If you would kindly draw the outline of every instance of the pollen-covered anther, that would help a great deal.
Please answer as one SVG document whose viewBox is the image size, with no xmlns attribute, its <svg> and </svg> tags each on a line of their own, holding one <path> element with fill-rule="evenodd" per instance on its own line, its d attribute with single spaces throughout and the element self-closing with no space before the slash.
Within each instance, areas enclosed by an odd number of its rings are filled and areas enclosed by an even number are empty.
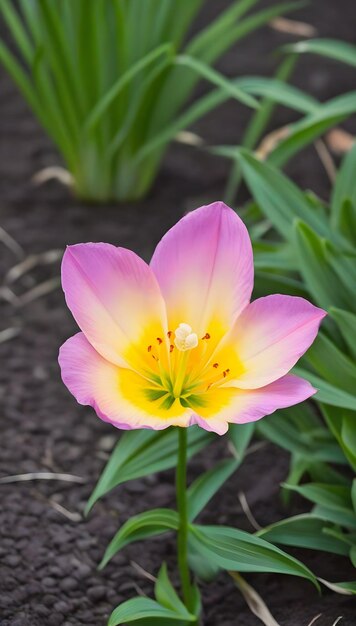
<svg viewBox="0 0 356 626">
<path fill-rule="evenodd" d="M 198 346 L 198 338 L 197 334 L 193 332 L 191 327 L 187 324 L 181 323 L 175 331 L 175 338 L 174 343 L 177 348 L 181 351 L 185 351 L 190 350 Z"/>
<path fill-rule="evenodd" d="M 211 334 L 207 333 L 202 337 L 202 340 L 206 340 L 210 339 L 210 335 Z"/>
<path fill-rule="evenodd" d="M 159 361 L 158 355 L 153 352 L 152 353 L 153 347 L 154 346 L 150 345 L 147 347 L 147 351 L 151 354 L 152 358 L 156 361 Z"/>
</svg>

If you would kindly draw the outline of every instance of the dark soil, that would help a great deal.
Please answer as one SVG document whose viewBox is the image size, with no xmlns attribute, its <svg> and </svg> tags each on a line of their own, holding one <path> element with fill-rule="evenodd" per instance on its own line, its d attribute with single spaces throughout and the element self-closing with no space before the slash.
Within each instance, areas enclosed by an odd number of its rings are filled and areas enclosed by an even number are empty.
<svg viewBox="0 0 356 626">
<path fill-rule="evenodd" d="M 127 547 L 101 574 L 96 569 L 107 543 L 120 524 L 132 514 L 156 506 L 174 505 L 173 474 L 169 472 L 124 485 L 98 504 L 88 519 L 83 519 L 83 508 L 119 432 L 99 420 L 92 410 L 78 406 L 60 381 L 57 359 L 59 345 L 76 330 L 58 286 L 50 282 L 51 292 L 31 299 L 28 290 L 59 275 L 59 260 L 38 266 L 11 286 L 16 297 L 6 303 L 9 292 L 2 288 L 0 328 L 18 327 L 19 335 L 1 345 L 0 393 L 1 397 L 1 469 L 2 476 L 39 471 L 66 472 L 81 477 L 84 483 L 36 481 L 0 486 L 1 507 L 0 512 L 0 626 L 104 626 L 111 609 L 140 590 L 150 595 L 153 584 L 138 571 L 136 564 L 154 575 L 164 559 L 174 571 L 174 541 L 170 536 Z M 131 205 L 98 207 L 77 203 L 58 182 L 35 188 L 30 178 L 43 167 L 60 162 L 56 154 L 9 79 L 2 72 L 0 104 L 0 224 L 21 246 L 26 256 L 64 248 L 66 244 L 90 240 L 105 241 L 131 248 L 148 259 L 161 235 L 188 209 L 221 196 L 228 163 L 179 145 L 171 146 L 154 190 L 145 201 Z M 270 445 L 251 455 L 208 508 L 202 520 L 252 530 L 239 505 L 237 494 L 241 489 L 261 526 L 303 509 L 306 505 L 297 501 L 287 511 L 280 502 L 279 485 L 288 471 L 288 455 Z M 320 597 L 311 585 L 297 578 L 268 575 L 248 575 L 246 579 L 258 589 L 281 626 L 306 626 L 317 616 L 316 626 L 331 626 L 342 615 L 341 626 L 356 626 L 355 600 L 326 591 Z M 228 575 L 221 575 L 216 582 L 204 587 L 204 626 L 258 626 L 259 620 L 252 615 Z M 219 67 L 230 75 L 269 73 L 276 62 L 269 52 L 291 38 L 266 28 L 228 54 Z M 295 82 L 323 100 L 354 87 L 355 72 L 336 63 L 304 58 L 296 71 Z M 353 0 L 315 0 L 297 16 L 316 25 L 321 36 L 331 36 L 353 41 L 355 34 L 356 6 Z M 213 143 L 238 142 L 247 119 L 247 111 L 230 102 L 197 125 L 195 130 Z M 329 192 L 329 181 L 312 147 L 288 167 L 295 180 L 326 198 Z M 315 573 L 329 580 L 351 580 L 356 577 L 347 560 L 317 553 L 296 551 L 296 555 L 307 563 Z M 226 443 L 220 439 L 205 457 L 200 456 L 191 464 L 194 475 L 223 455 Z M 21 257 L 19 249 L 12 252 L 1 242 L 1 281 Z M 210 0 L 202 19 L 206 21 L 224 3 Z M 272 125 L 276 128 L 294 117 L 280 109 Z"/>
</svg>

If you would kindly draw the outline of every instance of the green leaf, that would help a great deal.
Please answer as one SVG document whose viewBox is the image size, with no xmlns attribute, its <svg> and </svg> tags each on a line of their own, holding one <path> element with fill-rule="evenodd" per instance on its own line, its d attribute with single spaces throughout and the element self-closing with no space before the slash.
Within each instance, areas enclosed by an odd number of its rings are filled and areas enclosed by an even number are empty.
<svg viewBox="0 0 356 626">
<path fill-rule="evenodd" d="M 241 463 L 235 459 L 228 459 L 220 462 L 215 466 L 197 478 L 189 488 L 187 493 L 188 501 L 189 518 L 192 522 L 201 511 L 229 477 L 233 474 L 239 465 Z"/>
<path fill-rule="evenodd" d="M 356 415 L 355 414 L 351 415 L 344 415 L 342 419 L 341 436 L 343 447 L 347 456 L 351 459 L 354 464 L 356 464 Z"/>
<path fill-rule="evenodd" d="M 305 41 L 303 41 L 285 46 L 284 50 L 288 52 L 300 54 L 309 53 L 315 54 L 330 58 L 352 66 L 356 68 L 356 46 L 346 42 L 332 39 L 320 39 L 316 38 Z"/>
<path fill-rule="evenodd" d="M 309 295 L 307 289 L 301 281 L 281 275 L 258 270 L 255 276 L 253 297 L 256 298 L 271 294 L 277 293 L 302 297 L 308 297 Z"/>
<path fill-rule="evenodd" d="M 332 266 L 336 273 L 343 288 L 345 289 L 347 298 L 350 304 L 350 308 L 356 310 L 353 300 L 353 286 L 356 282 L 356 250 L 352 249 L 350 252 L 347 250 L 343 250 L 333 244 L 329 240 L 324 240 L 325 255 L 328 263 Z"/>
<path fill-rule="evenodd" d="M 298 217 L 309 224 L 321 234 L 326 235 L 329 231 L 326 220 L 322 218 L 316 211 L 312 211 L 307 197 L 283 174 L 269 164 L 259 160 L 250 152 L 245 149 L 235 150 L 235 156 L 241 166 L 244 178 L 252 194 L 262 211 L 275 227 L 287 240 L 292 238 L 294 218 Z"/>
<path fill-rule="evenodd" d="M 352 483 L 351 492 L 351 496 L 352 504 L 355 514 L 356 512 L 356 479 L 354 479 Z"/>
<path fill-rule="evenodd" d="M 337 175 L 335 183 L 333 187 L 331 199 L 331 208 L 332 214 L 331 218 L 333 226 L 336 227 L 340 226 L 345 218 L 342 214 L 345 209 L 345 202 L 349 201 L 349 206 L 353 207 L 350 212 L 353 217 L 353 221 L 355 220 L 356 192 L 355 170 L 356 166 L 356 144 L 354 144 L 351 150 L 345 156 L 339 171 Z"/>
<path fill-rule="evenodd" d="M 196 584 L 192 583 L 192 606 L 191 610 L 198 618 L 201 614 L 202 610 L 202 603 L 201 596 L 199 588 Z"/>
<path fill-rule="evenodd" d="M 353 566 L 356 568 L 356 546 L 352 546 L 349 553 L 349 557 L 351 561 Z M 356 592 L 356 582 L 355 584 L 355 594 Z"/>
<path fill-rule="evenodd" d="M 292 453 L 309 456 L 311 451 L 310 448 L 309 443 L 305 436 L 301 436 L 299 432 L 290 420 L 288 411 L 284 410 L 272 415 L 262 421 L 258 426 L 258 432 L 265 438 Z"/>
<path fill-rule="evenodd" d="M 317 112 L 307 115 L 301 120 L 290 126 L 288 136 L 280 141 L 276 148 L 269 154 L 268 161 L 278 167 L 285 165 L 291 158 L 294 155 L 313 142 L 330 128 L 338 124 L 356 111 L 356 92 L 351 92 L 336 97 L 329 101 L 320 105 Z"/>
<path fill-rule="evenodd" d="M 107 112 L 109 108 L 115 101 L 126 86 L 139 74 L 160 57 L 162 56 L 166 56 L 173 59 L 173 48 L 171 44 L 162 44 L 139 60 L 138 62 L 133 65 L 121 76 L 117 80 L 112 86 L 97 103 L 85 121 L 83 129 L 84 133 L 89 133 L 93 131 L 100 120 Z"/>
<path fill-rule="evenodd" d="M 287 84 L 281 80 L 274 78 L 268 78 L 256 76 L 248 76 L 237 79 L 236 83 L 247 93 L 268 99 L 283 106 L 289 107 L 293 110 L 303 113 L 309 113 L 316 112 L 320 106 L 318 101 L 309 95 L 297 88 Z"/>
<path fill-rule="evenodd" d="M 186 617 L 189 621 L 190 616 L 191 617 L 185 606 L 180 599 L 169 578 L 166 564 L 164 562 L 160 569 L 155 586 L 155 595 L 157 600 L 160 605 L 181 615 Z"/>
<path fill-rule="evenodd" d="M 325 379 L 337 387 L 353 394 L 356 388 L 356 366 L 353 361 L 343 354 L 337 347 L 324 333 L 320 332 L 307 354 L 307 358 L 319 375 L 323 376 Z"/>
<path fill-rule="evenodd" d="M 258 425 L 258 431 L 263 437 L 268 439 L 277 445 L 285 449 L 294 455 L 294 461 L 301 461 L 300 469 L 295 468 L 297 473 L 306 471 L 306 469 L 302 470 L 302 466 L 309 469 L 314 465 L 322 462 L 343 463 L 345 460 L 338 446 L 326 428 L 321 429 L 319 423 L 315 418 L 307 405 L 302 405 L 279 411 L 261 421 Z M 303 423 L 303 414 L 309 422 L 308 426 Z"/>
<path fill-rule="evenodd" d="M 340 471 L 336 469 L 332 466 L 325 463 L 319 462 L 321 463 L 311 463 L 308 468 L 308 472 L 310 476 L 312 482 L 323 482 L 329 484 L 336 484 L 349 486 L 349 479 L 345 476 L 344 472 Z M 337 447 L 342 457 L 342 450 Z M 342 464 L 345 465 L 345 458 Z M 335 440 L 335 446 L 337 446 L 337 442 Z"/>
<path fill-rule="evenodd" d="M 187 622 L 192 622 L 196 621 L 196 617 L 187 613 L 189 617 L 184 616 L 163 606 L 149 598 L 139 597 L 127 601 L 120 605 L 114 610 L 109 619 L 108 626 L 116 626 L 137 621 L 144 626 L 154 626 L 160 624 L 163 626 L 171 626 L 172 623 L 178 626 L 182 626 Z"/>
<path fill-rule="evenodd" d="M 128 544 L 161 534 L 170 530 L 178 530 L 179 526 L 179 520 L 177 512 L 169 509 L 154 509 L 142 513 L 132 517 L 122 526 L 111 541 L 106 550 L 99 567 L 102 568 L 109 562 L 112 557 Z"/>
<path fill-rule="evenodd" d="M 21 91 L 27 102 L 41 120 L 45 120 L 45 116 L 42 110 L 36 94 L 30 81 L 15 57 L 5 45 L 0 40 L 0 61 L 10 75 L 11 75 L 17 86 Z"/>
<path fill-rule="evenodd" d="M 224 49 L 225 44 L 224 37 L 242 16 L 261 0 L 237 0 L 230 5 L 227 9 L 218 15 L 217 19 L 195 35 L 189 43 L 186 49 L 187 53 L 199 58 L 202 56 L 207 61 L 205 54 L 210 54 L 210 60 L 213 61 L 219 56 Z M 223 46 L 222 51 L 220 46 Z"/>
<path fill-rule="evenodd" d="M 346 409 L 356 410 L 356 396 L 346 392 L 339 388 L 327 382 L 318 376 L 305 369 L 298 366 L 293 369 L 293 373 L 306 379 L 318 390 L 316 395 L 314 396 L 319 402 Z"/>
<path fill-rule="evenodd" d="M 214 495 L 218 492 L 221 487 L 236 470 L 243 460 L 246 449 L 252 437 L 255 426 L 254 422 L 249 424 L 230 425 L 229 432 L 229 437 L 233 446 L 234 458 L 221 461 L 212 468 L 197 478 L 187 491 L 188 502 L 189 518 L 192 522 Z"/>
<path fill-rule="evenodd" d="M 335 307 L 330 307 L 329 312 L 330 316 L 335 320 L 339 328 L 341 333 L 347 344 L 354 358 L 356 358 L 356 315 L 347 310 L 345 310 Z"/>
<path fill-rule="evenodd" d="M 256 426 L 257 425 L 253 422 L 249 423 L 243 424 L 230 424 L 228 435 L 233 447 L 234 454 L 240 463 L 243 459 L 248 446 L 253 436 Z"/>
<path fill-rule="evenodd" d="M 356 517 L 352 510 L 345 509 L 339 508 L 341 509 L 320 505 L 316 505 L 313 509 L 313 514 L 320 518 L 332 523 L 336 524 L 345 528 L 356 529 Z"/>
<path fill-rule="evenodd" d="M 251 96 L 233 82 L 228 80 L 220 73 L 210 67 L 205 63 L 186 54 L 177 56 L 174 62 L 178 65 L 187 67 L 193 70 L 201 77 L 207 80 L 214 85 L 221 88 L 224 91 L 231 97 L 252 108 L 258 108 L 258 102 Z"/>
<path fill-rule="evenodd" d="M 239 40 L 273 20 L 274 18 L 295 10 L 302 8 L 304 6 L 304 2 L 287 2 L 285 3 L 278 3 L 273 6 L 265 8 L 258 12 L 247 16 L 243 21 L 242 19 L 225 39 L 230 43 Z M 226 43 L 222 37 L 222 44 L 226 50 Z"/>
<path fill-rule="evenodd" d="M 281 550 L 258 537 L 236 529 L 223 526 L 206 526 L 190 525 L 190 541 L 196 550 L 218 567 L 228 570 L 244 572 L 270 572 L 288 574 L 306 578 L 317 585 L 316 579 L 310 570 L 301 563 Z"/>
<path fill-rule="evenodd" d="M 165 470 L 175 466 L 178 446 L 176 429 L 172 428 L 160 431 L 144 430 L 131 431 L 122 435 L 109 460 L 87 504 L 86 513 L 88 513 L 97 500 L 115 487 L 125 482 L 157 472 Z M 211 442 L 214 436 L 199 428 L 194 426 L 188 429 L 188 457 L 191 457 Z"/>
<path fill-rule="evenodd" d="M 336 539 L 336 538 L 324 533 L 326 522 L 312 514 L 302 514 L 285 519 L 275 523 L 257 532 L 256 535 L 265 539 L 273 543 L 329 552 L 347 556 L 349 548 L 345 543 Z"/>
<path fill-rule="evenodd" d="M 304 3 L 296 2 L 281 3 L 248 16 L 242 21 L 242 16 L 261 0 L 239 0 L 232 3 L 227 9 L 218 15 L 218 18 L 201 32 L 196 35 L 186 49 L 189 54 L 199 57 L 210 63 L 216 61 L 230 46 L 234 42 L 246 36 L 266 23 L 270 21 L 275 17 L 300 8 Z"/>
<path fill-rule="evenodd" d="M 8 0 L 1 0 L 1 8 L 2 14 L 13 37 L 22 53 L 25 60 L 30 64 L 34 54 L 32 43 L 25 30 L 17 12 L 14 7 L 13 3 Z"/>
<path fill-rule="evenodd" d="M 295 240 L 299 263 L 301 273 L 311 294 L 319 305 L 326 309 L 333 305 L 348 309 L 349 307 L 349 298 L 344 286 L 340 282 L 339 278 L 330 262 L 328 260 L 324 240 L 308 225 L 299 220 L 295 220 L 294 231 L 295 229 Z"/>
<path fill-rule="evenodd" d="M 333 591 L 342 595 L 356 595 L 356 582 L 340 582 L 336 583 L 325 580 L 321 578 L 317 579 L 322 583 L 329 589 Z"/>
<path fill-rule="evenodd" d="M 290 489 L 298 493 L 315 504 L 335 510 L 348 515 L 352 514 L 352 507 L 351 496 L 349 487 L 340 485 L 332 485 L 321 483 L 311 483 L 299 486 L 284 484 L 285 488 Z M 356 515 L 355 517 L 355 524 L 356 522 Z"/>
<path fill-rule="evenodd" d="M 207 556 L 202 554 L 193 543 L 189 539 L 188 548 L 188 557 L 189 567 L 199 581 L 202 581 L 206 583 L 209 583 L 215 580 L 221 568 L 220 568 Z"/>
<path fill-rule="evenodd" d="M 255 263 L 254 264 L 257 271 L 261 270 L 278 271 L 295 271 L 297 268 L 297 264 L 295 252 L 292 243 L 285 243 L 265 241 L 254 242 L 253 246 Z"/>
<path fill-rule="evenodd" d="M 332 433 L 338 442 L 352 468 L 356 471 L 356 450 L 354 442 L 354 428 L 356 413 L 345 410 L 341 411 L 331 406 L 321 405 L 321 408 L 325 419 Z"/>
<path fill-rule="evenodd" d="M 261 138 L 266 130 L 271 119 L 277 103 L 274 99 L 265 96 L 261 101 L 259 109 L 252 115 L 242 138 L 241 145 L 246 148 L 253 149 Z M 241 182 L 241 170 L 238 162 L 236 160 L 232 166 L 230 174 L 228 178 L 224 195 L 224 199 L 228 205 L 233 205 Z M 290 55 L 283 59 L 281 63 L 277 68 L 275 75 L 276 79 L 286 85 L 291 77 L 295 67 L 297 58 L 296 55 Z"/>
<path fill-rule="evenodd" d="M 337 230 L 347 239 L 348 239 L 354 248 L 356 247 L 356 203 L 353 204 L 350 199 L 346 198 L 343 202 L 338 212 L 335 217 L 336 225 Z"/>
</svg>

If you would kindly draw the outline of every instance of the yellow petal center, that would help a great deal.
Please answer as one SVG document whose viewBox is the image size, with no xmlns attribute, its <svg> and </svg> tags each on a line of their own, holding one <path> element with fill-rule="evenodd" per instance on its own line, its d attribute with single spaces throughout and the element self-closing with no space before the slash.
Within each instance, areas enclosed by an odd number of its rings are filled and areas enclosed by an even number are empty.
<svg viewBox="0 0 356 626">
<path fill-rule="evenodd" d="M 244 370 L 237 353 L 236 346 L 221 342 L 221 324 L 210 324 L 208 331 L 201 338 L 188 323 L 182 321 L 174 331 L 170 331 L 164 336 L 162 332 L 157 336 L 157 328 L 146 329 L 139 343 L 131 348 L 127 360 L 135 363 L 135 370 L 120 370 L 119 380 L 120 390 L 124 397 L 134 405 L 148 413 L 162 419 L 182 414 L 188 409 L 207 417 L 214 414 L 226 404 L 230 396 L 226 388 L 230 380 L 238 378 Z"/>
</svg>

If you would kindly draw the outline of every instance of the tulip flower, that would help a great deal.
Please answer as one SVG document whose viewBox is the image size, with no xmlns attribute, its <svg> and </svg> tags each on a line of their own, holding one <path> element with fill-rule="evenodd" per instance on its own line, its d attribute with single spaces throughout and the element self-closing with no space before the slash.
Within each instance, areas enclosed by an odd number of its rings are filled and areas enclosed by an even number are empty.
<svg viewBox="0 0 356 626">
<path fill-rule="evenodd" d="M 277 410 L 302 402 L 317 391 L 309 383 L 289 372 L 315 339 L 324 311 L 302 298 L 276 294 L 250 301 L 253 287 L 253 258 L 251 242 L 246 227 L 236 213 L 220 201 L 193 211 L 181 219 L 159 242 L 149 266 L 132 251 L 104 243 L 91 243 L 69 246 L 63 257 L 62 282 L 67 304 L 81 330 L 61 347 L 59 360 L 64 383 L 80 404 L 92 406 L 100 418 L 121 429 L 185 427 L 195 424 L 219 434 L 225 434 L 229 423 L 243 423 L 257 420 Z"/>
</svg>

